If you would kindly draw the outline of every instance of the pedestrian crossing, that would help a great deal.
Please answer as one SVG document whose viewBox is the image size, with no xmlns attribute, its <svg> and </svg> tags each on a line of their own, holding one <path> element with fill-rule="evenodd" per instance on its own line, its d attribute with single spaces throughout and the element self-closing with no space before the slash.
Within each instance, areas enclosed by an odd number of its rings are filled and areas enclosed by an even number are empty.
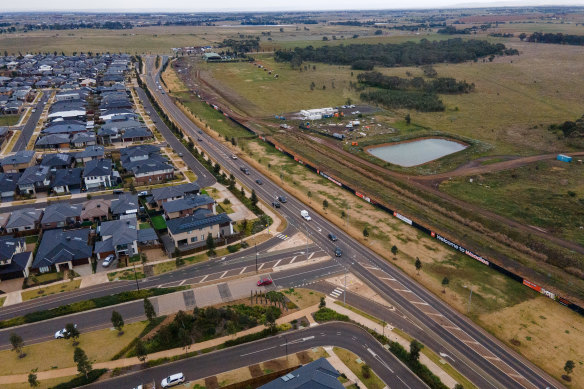
<svg viewBox="0 0 584 389">
<path fill-rule="evenodd" d="M 285 240 L 289 239 L 289 236 L 283 234 L 279 234 L 275 236 L 280 239 Z"/>
<path fill-rule="evenodd" d="M 330 296 L 334 298 L 338 298 L 343 292 L 343 289 L 339 288 L 335 288 L 330 294 Z"/>
</svg>

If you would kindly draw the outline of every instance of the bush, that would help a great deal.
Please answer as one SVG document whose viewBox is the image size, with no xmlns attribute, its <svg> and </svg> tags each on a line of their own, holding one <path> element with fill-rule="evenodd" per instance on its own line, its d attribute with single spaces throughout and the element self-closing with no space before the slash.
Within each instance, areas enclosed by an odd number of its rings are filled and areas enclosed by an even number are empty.
<svg viewBox="0 0 584 389">
<path fill-rule="evenodd" d="M 52 387 L 54 389 L 71 389 L 90 384 L 94 382 L 105 373 L 107 372 L 107 369 L 97 369 L 90 372 L 89 371 L 87 379 L 84 375 L 75 378 L 70 381 L 62 383 Z"/>
<path fill-rule="evenodd" d="M 334 321 L 349 321 L 349 317 L 345 315 L 337 313 L 337 312 L 329 308 L 323 307 L 318 310 L 318 311 L 314 313 L 314 319 L 319 322 Z"/>
<path fill-rule="evenodd" d="M 261 339 L 273 335 L 277 333 L 277 329 L 266 328 L 259 332 L 254 333 L 250 334 L 234 339 L 226 341 L 223 345 L 223 347 L 230 347 L 250 342 Z"/>
<path fill-rule="evenodd" d="M 234 253 L 238 251 L 239 251 L 240 247 L 239 243 L 234 245 L 229 245 L 228 244 L 227 249 L 229 253 Z"/>
</svg>

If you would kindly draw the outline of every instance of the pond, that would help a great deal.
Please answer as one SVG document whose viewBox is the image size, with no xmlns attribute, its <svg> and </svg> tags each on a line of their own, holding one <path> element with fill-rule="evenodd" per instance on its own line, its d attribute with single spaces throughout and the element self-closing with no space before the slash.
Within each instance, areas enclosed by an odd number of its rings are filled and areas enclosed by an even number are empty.
<svg viewBox="0 0 584 389">
<path fill-rule="evenodd" d="M 369 148 L 368 147 L 367 152 L 387 162 L 404 167 L 410 167 L 419 165 L 465 149 L 469 146 L 453 141 L 440 138 L 429 138 L 419 140 Z"/>
</svg>

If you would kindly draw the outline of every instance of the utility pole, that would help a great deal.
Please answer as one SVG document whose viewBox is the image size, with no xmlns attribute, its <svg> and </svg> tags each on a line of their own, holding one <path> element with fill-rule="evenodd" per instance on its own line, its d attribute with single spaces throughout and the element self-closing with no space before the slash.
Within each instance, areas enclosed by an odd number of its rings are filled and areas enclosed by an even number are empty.
<svg viewBox="0 0 584 389">
<path fill-rule="evenodd" d="M 288 346 L 287 338 L 286 336 L 285 339 L 285 346 L 286 358 L 288 361 L 288 351 L 287 344 Z"/>
<path fill-rule="evenodd" d="M 471 284 L 469 298 L 468 312 L 469 314 L 471 310 L 472 298 L 472 293 L 473 289 L 472 291 L 473 286 Z"/>
<path fill-rule="evenodd" d="M 135 267 L 135 261 L 133 264 L 133 268 L 135 279 L 136 284 L 138 292 L 140 290 L 137 277 Z"/>
<path fill-rule="evenodd" d="M 258 271 L 258 256 L 257 247 L 257 243 L 255 243 L 255 254 L 256 252 L 255 262 L 256 274 Z"/>
<path fill-rule="evenodd" d="M 345 272 L 344 287 L 343 300 L 343 304 L 346 304 L 346 296 L 347 286 L 346 288 L 347 280 L 347 274 L 348 270 L 345 266 Z"/>
</svg>

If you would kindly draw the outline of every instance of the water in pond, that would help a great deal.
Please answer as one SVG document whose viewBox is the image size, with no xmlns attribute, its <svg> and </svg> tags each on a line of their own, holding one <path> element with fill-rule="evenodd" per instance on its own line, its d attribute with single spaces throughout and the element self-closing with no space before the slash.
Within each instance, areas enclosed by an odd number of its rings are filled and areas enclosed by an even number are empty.
<svg viewBox="0 0 584 389">
<path fill-rule="evenodd" d="M 424 139 L 416 141 L 401 143 L 393 145 L 382 146 L 368 149 L 369 153 L 387 162 L 405 167 L 410 167 L 422 164 L 465 149 L 467 146 L 460 143 L 444 139 L 434 138 Z"/>
</svg>

